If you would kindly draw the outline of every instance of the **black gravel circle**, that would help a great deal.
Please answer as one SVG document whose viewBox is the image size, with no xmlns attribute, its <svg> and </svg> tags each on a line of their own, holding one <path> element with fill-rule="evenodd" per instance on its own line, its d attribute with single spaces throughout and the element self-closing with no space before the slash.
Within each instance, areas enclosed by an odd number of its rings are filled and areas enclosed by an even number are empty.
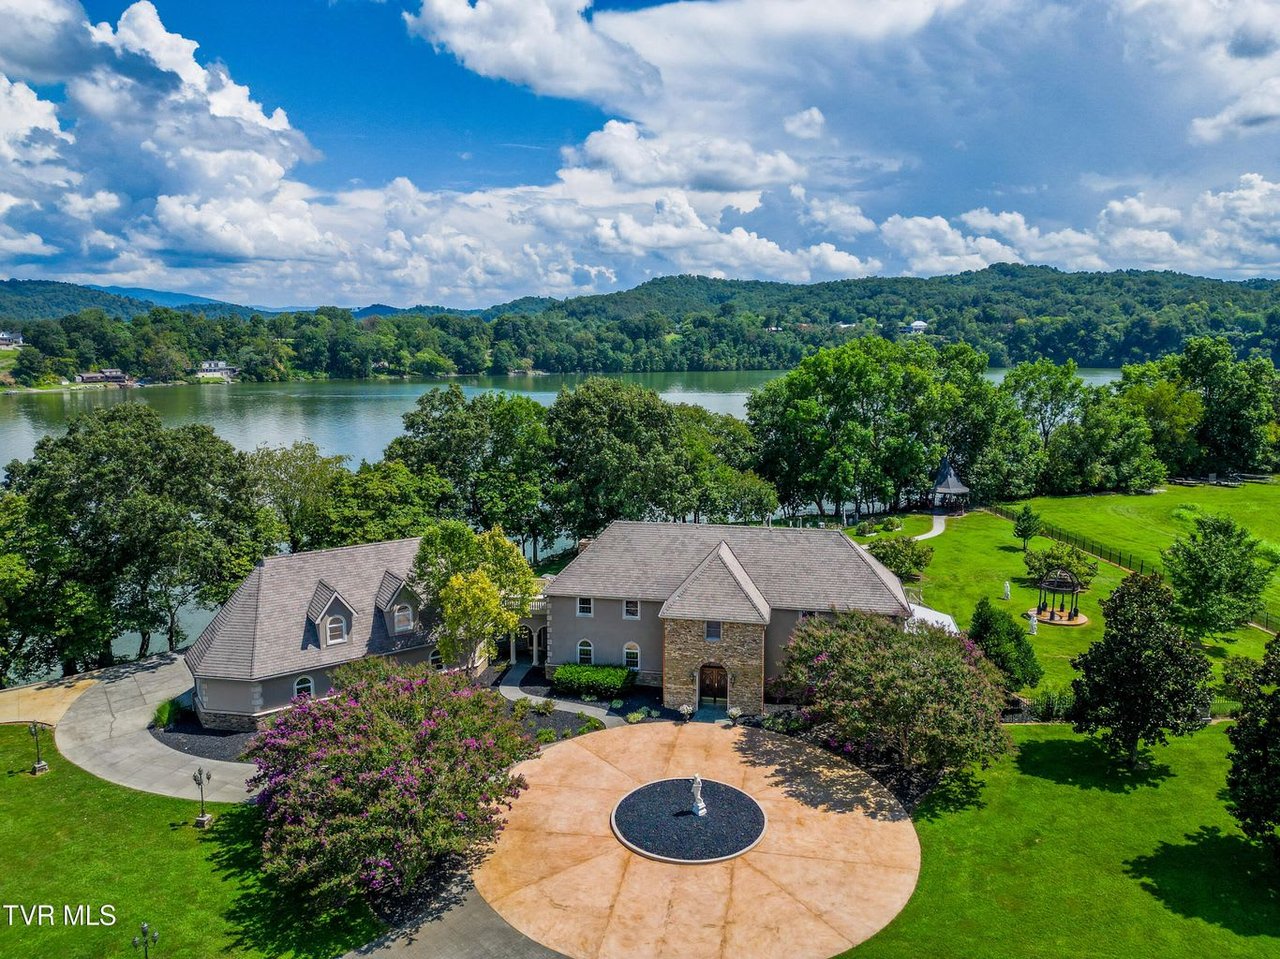
<svg viewBox="0 0 1280 959">
<path fill-rule="evenodd" d="M 613 828 L 624 844 L 644 855 L 663 860 L 694 863 L 721 860 L 741 854 L 757 843 L 765 830 L 766 818 L 760 806 L 747 794 L 726 784 L 704 779 L 702 794 L 708 813 L 701 817 L 693 813 L 692 777 L 653 782 L 634 790 L 620 801 L 613 813 Z"/>
<path fill-rule="evenodd" d="M 189 755 L 210 759 L 243 762 L 243 754 L 255 733 L 214 730 L 205 728 L 195 719 L 184 719 L 166 728 L 148 727 L 151 735 L 166 746 Z"/>
</svg>

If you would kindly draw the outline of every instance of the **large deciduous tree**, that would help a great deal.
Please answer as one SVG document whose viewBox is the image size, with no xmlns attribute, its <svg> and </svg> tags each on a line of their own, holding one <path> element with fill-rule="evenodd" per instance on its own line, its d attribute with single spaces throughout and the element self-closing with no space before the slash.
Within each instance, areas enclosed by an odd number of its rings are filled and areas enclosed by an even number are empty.
<svg viewBox="0 0 1280 959">
<path fill-rule="evenodd" d="M 403 462 L 412 470 L 425 476 L 433 471 L 451 483 L 457 493 L 464 516 L 479 529 L 499 525 L 519 539 L 534 538 L 550 534 L 544 502 L 551 446 L 544 407 L 527 397 L 498 393 L 482 393 L 468 399 L 456 384 L 444 389 L 432 389 L 420 396 L 414 409 L 404 415 L 405 433 L 389 444 L 386 458 Z"/>
<path fill-rule="evenodd" d="M 338 486 L 348 477 L 344 456 L 325 456 L 311 441 L 297 441 L 286 447 L 261 447 L 251 455 L 250 466 L 258 496 L 277 516 L 291 552 L 318 548 L 325 544 L 328 517 Z"/>
<path fill-rule="evenodd" d="M 541 586 L 519 549 L 496 527 L 479 535 L 462 522 L 444 521 L 425 530 L 409 583 L 424 604 L 439 608 L 442 621 L 438 648 L 445 660 L 471 669 L 496 653 L 495 638 L 516 628 L 520 618 L 527 616 Z"/>
<path fill-rule="evenodd" d="M 344 470 L 335 479 L 324 515 L 318 519 L 312 537 L 312 545 L 321 548 L 339 547 L 415 536 L 437 521 L 456 515 L 452 485 L 429 468 L 414 472 L 398 460 L 382 460 L 375 463 L 362 463 L 354 473 Z"/>
<path fill-rule="evenodd" d="M 650 390 L 612 379 L 590 378 L 572 391 L 562 389 L 548 414 L 547 426 L 553 444 L 551 497 L 561 527 L 577 536 L 591 536 L 616 519 L 644 520 L 670 516 L 681 501 L 680 489 L 683 482 L 680 432 L 673 407 Z"/>
<path fill-rule="evenodd" d="M 1229 516 L 1211 515 L 1196 518 L 1194 529 L 1185 537 L 1178 537 L 1162 557 L 1174 594 L 1177 619 L 1190 636 L 1198 639 L 1227 632 L 1246 624 L 1262 605 L 1262 595 L 1274 574 L 1276 560 L 1248 530 Z"/>
<path fill-rule="evenodd" d="M 1227 777 L 1228 809 L 1249 838 L 1269 848 L 1280 859 L 1280 641 L 1272 640 L 1268 645 L 1260 668 L 1252 672 L 1241 693 L 1241 707 L 1227 735 L 1233 747 L 1229 755 L 1230 768 Z"/>
<path fill-rule="evenodd" d="M 1047 358 L 1021 363 L 1006 373 L 1000 388 L 1013 398 L 1029 421 L 1033 423 L 1040 435 L 1042 446 L 1047 447 L 1053 430 L 1073 417 L 1083 397 L 1084 385 L 1077 373 L 1076 363 L 1070 360 L 1060 366 Z"/>
<path fill-rule="evenodd" d="M 813 720 L 830 727 L 832 737 L 844 743 L 884 752 L 903 764 L 937 771 L 991 761 L 1007 751 L 1008 738 L 999 721 L 1004 698 L 996 670 L 974 646 L 935 626 L 905 631 L 885 618 L 850 612 L 833 619 L 810 617 L 796 629 L 787 648 L 784 675 L 787 684 L 801 696 Z"/>
<path fill-rule="evenodd" d="M 1187 640 L 1171 616 L 1174 594 L 1158 575 L 1129 575 L 1102 605 L 1105 621 L 1104 636 L 1071 662 L 1080 675 L 1072 682 L 1074 701 L 1069 715 L 1077 732 L 1099 735 L 1109 751 L 1132 767 L 1137 765 L 1143 744 L 1165 744 L 1169 735 L 1186 735 L 1206 725 L 1211 695 L 1211 669 L 1204 654 Z"/>
<path fill-rule="evenodd" d="M 473 858 L 490 847 L 502 827 L 502 814 L 526 784 L 510 767 L 537 752 L 494 691 L 472 687 L 464 674 L 448 675 L 375 658 L 340 668 L 333 678 L 340 695 L 329 698 L 304 697 L 278 716 L 252 743 L 247 756 L 258 767 L 249 784 L 262 787 L 256 801 L 266 820 L 262 857 L 268 874 L 283 885 L 308 893 L 321 908 L 341 904 L 354 897 L 373 899 L 410 891 L 420 880 L 452 860 Z"/>
<path fill-rule="evenodd" d="M 56 582 L 46 595 L 42 589 L 30 597 L 39 621 L 31 628 L 56 635 L 62 630 L 53 623 L 69 603 L 94 634 L 65 638 L 63 661 L 67 668 L 112 662 L 111 642 L 122 629 L 141 633 L 140 656 L 149 653 L 152 633 L 163 630 L 171 649 L 182 640 L 176 609 L 193 600 L 209 606 L 223 601 L 276 539 L 276 525 L 254 499 L 246 457 L 201 424 L 165 429 L 158 414 L 146 405 L 129 402 L 74 418 L 64 436 L 42 438 L 31 461 L 9 464 L 8 487 L 26 498 L 28 514 L 38 522 Z"/>
</svg>

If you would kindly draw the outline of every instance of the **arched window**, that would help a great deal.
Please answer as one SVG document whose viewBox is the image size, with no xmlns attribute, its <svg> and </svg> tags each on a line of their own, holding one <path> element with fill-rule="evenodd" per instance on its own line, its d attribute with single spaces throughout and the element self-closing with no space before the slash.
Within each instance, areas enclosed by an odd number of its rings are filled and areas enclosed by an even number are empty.
<svg viewBox="0 0 1280 959">
<path fill-rule="evenodd" d="M 581 665 L 593 665 L 593 644 L 588 640 L 581 640 L 578 644 L 578 663 Z"/>
<path fill-rule="evenodd" d="M 408 604 L 401 604 L 394 608 L 393 615 L 394 633 L 399 634 L 407 633 L 412 630 L 414 623 L 413 610 Z"/>
<path fill-rule="evenodd" d="M 326 641 L 327 645 L 334 645 L 346 642 L 347 636 L 346 620 L 341 616 L 334 615 L 327 620 L 326 629 Z"/>
<path fill-rule="evenodd" d="M 294 697 L 305 695 L 310 696 L 314 695 L 314 684 L 311 676 L 301 676 L 294 681 Z"/>
<path fill-rule="evenodd" d="M 429 656 L 429 666 L 433 669 L 439 671 L 444 668 L 443 658 L 438 648 L 433 648 Z"/>
<path fill-rule="evenodd" d="M 638 671 L 640 667 L 640 650 L 638 644 L 634 642 L 627 642 L 624 647 L 624 664 L 628 669 Z"/>
</svg>

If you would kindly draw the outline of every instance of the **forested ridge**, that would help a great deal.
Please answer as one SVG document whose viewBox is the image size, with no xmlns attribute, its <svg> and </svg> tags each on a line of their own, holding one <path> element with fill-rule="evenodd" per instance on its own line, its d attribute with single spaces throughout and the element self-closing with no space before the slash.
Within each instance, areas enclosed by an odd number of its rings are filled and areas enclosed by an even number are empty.
<svg viewBox="0 0 1280 959">
<path fill-rule="evenodd" d="M 1224 281 L 1165 272 L 1064 273 L 1051 268 L 1002 264 L 976 272 L 933 278 L 871 278 L 806 285 L 682 276 L 654 279 L 628 291 L 558 301 L 531 296 L 483 310 L 461 311 L 432 306 L 400 310 L 379 306 L 270 314 L 232 306 L 165 308 L 70 284 L 23 281 L 0 282 L 0 324 L 23 331 L 29 345 L 12 375 L 29 386 L 97 366 L 114 366 L 154 380 L 174 380 L 206 358 L 226 359 L 254 380 L 540 370 L 547 372 L 630 372 L 790 368 L 817 349 L 873 333 L 891 340 L 903 337 L 914 320 L 927 323 L 925 336 L 936 345 L 965 341 L 988 355 L 992 366 L 1005 366 L 1042 357 L 1087 366 L 1119 366 L 1176 353 L 1190 337 L 1223 335 L 1241 358 L 1257 352 L 1280 360 L 1280 281 Z"/>
</svg>

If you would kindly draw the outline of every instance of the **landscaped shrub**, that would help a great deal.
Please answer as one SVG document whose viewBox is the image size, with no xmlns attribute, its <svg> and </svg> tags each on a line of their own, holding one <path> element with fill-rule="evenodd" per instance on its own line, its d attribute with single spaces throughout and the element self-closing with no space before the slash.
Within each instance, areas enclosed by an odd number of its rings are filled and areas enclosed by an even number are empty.
<svg viewBox="0 0 1280 959">
<path fill-rule="evenodd" d="M 587 693 L 582 693 L 580 698 L 583 702 L 590 703 L 597 702 L 599 697 L 593 693 Z"/>
<path fill-rule="evenodd" d="M 869 536 L 877 533 L 877 525 L 875 521 L 871 520 L 864 520 L 856 525 L 854 530 L 856 535 L 861 536 Z"/>
<path fill-rule="evenodd" d="M 543 728 L 538 730 L 536 737 L 538 743 L 543 744 L 549 744 L 557 741 L 557 734 L 555 730 L 550 728 Z"/>
<path fill-rule="evenodd" d="M 627 692 L 634 682 L 634 672 L 623 666 L 565 664 L 557 668 L 552 679 L 552 684 L 556 691 L 568 695 L 580 696 L 593 695 L 599 698 L 613 699 Z"/>
<path fill-rule="evenodd" d="M 1068 716 L 1074 702 L 1074 697 L 1069 686 L 1044 687 L 1030 702 L 1032 716 L 1037 720 L 1043 722 L 1056 722 L 1065 720 Z"/>
<path fill-rule="evenodd" d="M 496 692 L 471 686 L 465 674 L 439 674 L 425 665 L 409 666 L 379 659 L 362 663 L 358 671 L 336 671 L 337 695 L 324 699 L 304 697 L 253 740 L 247 755 L 258 767 L 248 783 L 261 789 L 256 801 L 264 816 L 263 860 L 266 873 L 281 884 L 304 891 L 319 904 L 339 903 L 358 895 L 369 897 L 408 890 L 445 857 L 475 853 L 490 845 L 500 830 L 505 809 L 526 784 L 509 770 L 513 764 L 534 754 L 533 746 Z"/>
<path fill-rule="evenodd" d="M 890 516 L 882 520 L 879 525 L 879 530 L 883 532 L 893 532 L 903 529 L 903 524 L 900 518 Z"/>
<path fill-rule="evenodd" d="M 983 597 L 976 606 L 968 633 L 969 637 L 1005 677 L 1007 687 L 1013 691 L 1038 684 L 1043 675 L 1043 670 L 1030 643 L 1025 626 L 1006 611 L 995 607 L 987 597 Z"/>
<path fill-rule="evenodd" d="M 544 699 L 539 701 L 532 707 L 532 711 L 539 716 L 549 716 L 555 711 L 555 704 L 550 700 Z"/>
<path fill-rule="evenodd" d="M 616 710 L 622 709 L 625 703 L 623 699 L 614 699 L 610 701 L 609 705 L 611 709 Z"/>
<path fill-rule="evenodd" d="M 634 711 L 627 714 L 626 713 L 625 720 L 628 724 L 637 724 L 647 717 L 646 711 L 642 709 L 643 710 Z"/>
<path fill-rule="evenodd" d="M 181 706 L 177 698 L 164 701 L 157 706 L 153 718 L 153 724 L 156 728 L 164 729 L 177 721 L 182 711 Z"/>
<path fill-rule="evenodd" d="M 917 578 L 933 559 L 933 548 L 918 541 L 913 537 L 904 537 L 876 540 L 868 548 L 872 555 L 901 579 Z"/>
<path fill-rule="evenodd" d="M 512 706 L 513 717 L 518 721 L 522 722 L 526 720 L 532 708 L 532 702 L 526 698 L 522 698 L 515 701 Z"/>
</svg>

